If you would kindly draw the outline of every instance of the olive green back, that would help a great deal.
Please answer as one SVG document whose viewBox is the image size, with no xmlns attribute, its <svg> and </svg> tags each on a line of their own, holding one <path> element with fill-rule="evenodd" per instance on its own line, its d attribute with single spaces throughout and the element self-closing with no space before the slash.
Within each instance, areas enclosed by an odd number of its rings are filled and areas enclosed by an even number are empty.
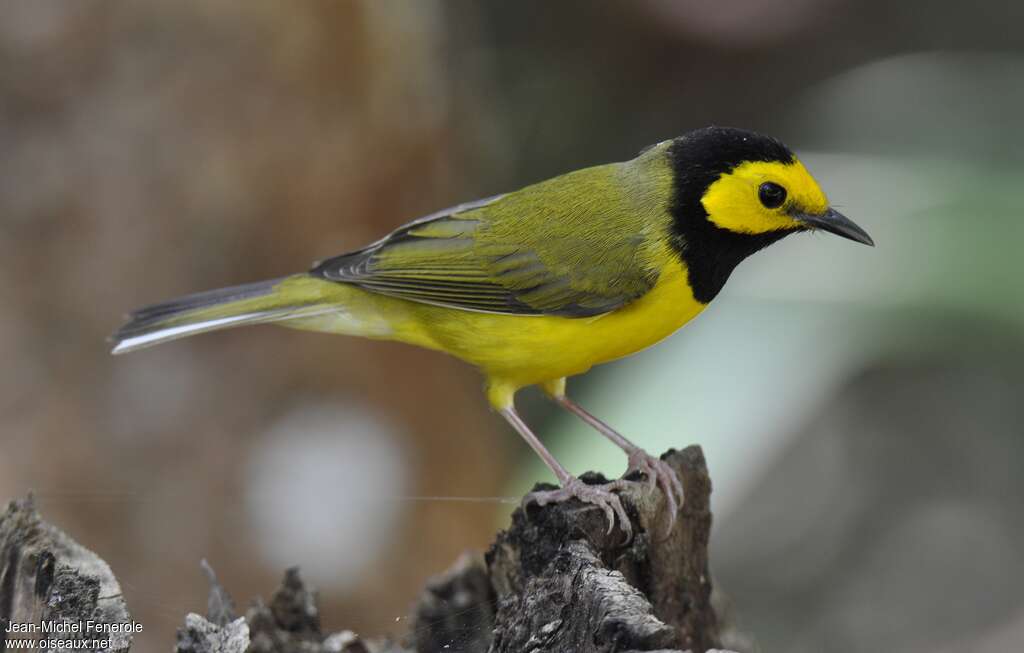
<svg viewBox="0 0 1024 653">
<path fill-rule="evenodd" d="M 354 284 L 370 291 L 414 301 L 442 305 L 466 310 L 533 315 L 589 316 L 611 311 L 643 295 L 655 284 L 664 253 L 669 221 L 668 208 L 672 185 L 664 144 L 651 148 L 632 161 L 599 166 L 572 172 L 505 195 L 443 211 L 408 224 L 368 248 L 330 259 L 312 272 L 332 281 Z"/>
</svg>

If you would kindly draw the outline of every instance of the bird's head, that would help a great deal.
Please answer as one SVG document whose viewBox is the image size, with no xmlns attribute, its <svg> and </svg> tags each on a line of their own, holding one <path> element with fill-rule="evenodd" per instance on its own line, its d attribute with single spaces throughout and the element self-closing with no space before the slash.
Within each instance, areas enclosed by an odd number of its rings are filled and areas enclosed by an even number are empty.
<svg viewBox="0 0 1024 653">
<path fill-rule="evenodd" d="M 830 206 L 824 193 L 805 167 L 788 148 L 775 139 L 745 130 L 719 127 L 710 127 L 693 131 L 673 141 L 667 152 L 673 173 L 672 228 L 675 245 L 688 267 L 695 296 L 701 301 L 710 301 L 722 287 L 732 270 L 743 258 L 791 233 L 813 230 L 822 230 L 868 245 L 875 244 L 866 232 Z"/>
</svg>

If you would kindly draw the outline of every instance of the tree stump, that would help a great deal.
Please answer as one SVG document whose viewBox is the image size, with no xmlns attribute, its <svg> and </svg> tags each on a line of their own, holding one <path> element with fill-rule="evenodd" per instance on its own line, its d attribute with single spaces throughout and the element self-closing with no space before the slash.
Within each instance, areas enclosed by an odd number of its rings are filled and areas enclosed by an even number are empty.
<svg viewBox="0 0 1024 653">
<path fill-rule="evenodd" d="M 603 510 L 576 501 L 514 511 L 511 529 L 501 532 L 483 561 L 462 560 L 446 575 L 430 583 L 420 600 L 413 632 L 416 651 L 453 651 L 505 653 L 552 651 L 596 652 L 689 650 L 702 652 L 720 646 L 718 621 L 712 605 L 707 547 L 711 523 L 709 504 L 711 485 L 700 447 L 690 447 L 680 452 L 672 450 L 662 457 L 681 475 L 686 498 L 673 530 L 668 533 L 665 495 L 641 484 L 620 493 L 635 535 L 628 543 L 619 527 L 608 533 Z M 597 474 L 583 475 L 584 482 L 606 482 Z"/>
<path fill-rule="evenodd" d="M 662 457 L 681 475 L 686 497 L 673 528 L 668 531 L 667 503 L 662 492 L 640 482 L 620 492 L 634 535 L 628 541 L 618 524 L 610 533 L 603 510 L 577 501 L 515 510 L 509 530 L 500 532 L 485 555 L 464 554 L 448 571 L 429 581 L 417 602 L 411 630 L 402 641 L 363 639 L 348 631 L 323 632 L 315 592 L 306 587 L 296 569 L 291 569 L 267 605 L 258 600 L 241 616 L 236 616 L 233 602 L 204 560 L 202 564 L 212 586 L 205 616 L 189 614 L 178 634 L 176 653 L 500 653 L 600 653 L 712 651 L 721 643 L 719 619 L 712 605 L 707 548 L 711 523 L 709 504 L 711 486 L 701 449 L 692 446 L 682 451 L 671 450 Z M 56 606 L 73 619 L 87 613 L 127 622 L 127 611 L 119 598 L 106 596 L 111 587 L 120 594 L 107 566 L 55 529 L 41 523 L 29 503 L 14 503 L 0 523 L 0 542 L 5 562 L 0 582 L 0 617 L 30 620 L 45 612 L 59 578 L 80 579 Z M 606 482 L 597 474 L 584 474 L 584 483 Z"/>
<path fill-rule="evenodd" d="M 8 650 L 8 643 L 15 639 L 30 640 L 37 644 L 31 648 L 40 651 L 57 651 L 72 647 L 39 645 L 46 641 L 100 641 L 108 644 L 97 649 L 111 653 L 123 653 L 130 649 L 133 625 L 118 582 L 105 562 L 55 527 L 41 520 L 30 498 L 11 502 L 0 521 L 0 651 Z M 6 634 L 9 624 L 24 626 L 36 625 L 36 630 Z"/>
</svg>

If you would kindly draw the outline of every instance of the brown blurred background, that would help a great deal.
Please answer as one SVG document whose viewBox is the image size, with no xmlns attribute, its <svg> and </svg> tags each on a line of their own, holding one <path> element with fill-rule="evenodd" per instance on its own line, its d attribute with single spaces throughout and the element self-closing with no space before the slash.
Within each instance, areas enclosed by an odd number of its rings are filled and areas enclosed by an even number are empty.
<svg viewBox="0 0 1024 653">
<path fill-rule="evenodd" d="M 798 150 L 837 204 L 872 233 L 880 247 L 870 250 L 822 238 L 791 239 L 741 267 L 715 307 L 686 331 L 648 353 L 604 368 L 572 386 L 582 399 L 653 451 L 697 441 L 706 447 L 716 487 L 715 571 L 743 626 L 765 651 L 1003 651 L 1024 648 L 1022 436 L 1024 289 L 1019 258 L 1024 235 L 1024 125 L 1024 6 L 1017 3 L 792 1 L 485 2 L 410 0 L 306 2 L 116 2 L 40 0 L 4 4 L 0 35 L 0 499 L 35 492 L 44 515 L 111 563 L 144 630 L 138 650 L 167 650 L 184 612 L 203 607 L 205 587 L 197 562 L 207 557 L 236 598 L 268 593 L 286 566 L 297 563 L 322 595 L 325 624 L 371 634 L 400 631 L 417 590 L 465 549 L 485 547 L 510 510 L 496 497 L 515 496 L 547 474 L 513 433 L 486 410 L 477 373 L 449 358 L 403 346 L 262 327 L 204 336 L 114 360 L 104 340 L 128 309 L 179 294 L 286 274 L 372 240 L 410 218 L 591 164 L 629 158 L 643 146 L 709 123 L 745 126 L 778 135 Z M 529 394 L 523 409 L 570 468 L 621 472 L 621 456 Z"/>
</svg>

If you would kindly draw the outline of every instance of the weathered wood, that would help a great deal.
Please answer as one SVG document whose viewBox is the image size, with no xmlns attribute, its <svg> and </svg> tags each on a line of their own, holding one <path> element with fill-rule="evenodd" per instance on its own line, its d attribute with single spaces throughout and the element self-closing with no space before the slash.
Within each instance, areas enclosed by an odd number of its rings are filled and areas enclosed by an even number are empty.
<svg viewBox="0 0 1024 653">
<path fill-rule="evenodd" d="M 118 582 L 105 562 L 58 529 L 41 520 L 30 498 L 11 502 L 0 520 L 0 635 L 0 651 L 7 649 L 8 639 L 21 638 L 34 640 L 97 640 L 110 642 L 107 646 L 96 650 L 118 653 L 129 651 L 132 639 L 132 622 Z M 34 632 L 5 634 L 8 624 L 36 624 L 40 630 Z M 44 623 L 49 627 L 60 624 L 59 628 L 77 627 L 78 631 L 58 633 L 41 633 Z M 102 627 L 117 623 L 116 632 L 101 632 Z M 63 649 L 37 646 L 33 650 L 50 651 Z"/>
<path fill-rule="evenodd" d="M 483 556 L 467 553 L 462 555 L 448 571 L 430 580 L 419 597 L 409 639 L 415 651 L 457 651 L 461 653 L 485 653 L 489 650 L 495 625 L 496 596 Z"/>
<path fill-rule="evenodd" d="M 316 592 L 306 587 L 300 576 L 297 568 L 288 569 L 281 586 L 273 595 L 269 604 L 257 599 L 243 617 L 235 618 L 232 598 L 216 578 L 211 567 L 204 560 L 202 566 L 211 584 L 206 617 L 191 613 L 186 616 L 184 627 L 179 629 L 175 653 L 402 653 L 385 642 L 367 644 L 349 630 L 326 634 L 322 632 Z"/>
<path fill-rule="evenodd" d="M 315 591 L 306 587 L 296 569 L 290 569 L 268 604 L 258 600 L 241 616 L 237 616 L 233 601 L 204 560 L 202 565 L 211 585 L 206 617 L 191 612 L 178 632 L 176 653 L 539 653 L 702 652 L 715 650 L 721 640 L 719 620 L 712 606 L 707 546 L 712 522 L 709 505 L 711 486 L 701 449 L 692 447 L 662 456 L 682 478 L 686 499 L 670 532 L 665 495 L 641 481 L 620 491 L 634 537 L 628 540 L 619 526 L 609 533 L 603 510 L 577 501 L 515 510 L 509 530 L 500 532 L 485 556 L 465 554 L 448 571 L 429 581 L 417 602 L 412 628 L 402 645 L 386 640 L 364 640 L 349 631 L 323 633 Z M 0 522 L 0 543 L 4 563 L 0 584 L 0 614 L 26 620 L 43 615 L 79 619 L 84 615 L 129 621 L 119 590 L 107 566 L 57 530 L 41 522 L 29 502 L 14 503 Z M 583 475 L 584 482 L 606 482 L 598 474 Z M 130 639 L 109 650 L 127 650 Z"/>
<path fill-rule="evenodd" d="M 669 451 L 663 458 L 680 474 L 687 497 L 673 529 L 666 533 L 668 515 L 663 494 L 640 484 L 621 493 L 635 535 L 628 543 L 619 527 L 608 534 L 604 513 L 600 509 L 577 502 L 515 510 L 510 529 L 501 533 L 486 555 L 486 563 L 475 567 L 464 562 L 427 588 L 421 601 L 415 628 L 417 644 L 430 643 L 434 651 L 439 644 L 453 651 L 507 653 L 537 651 L 566 651 L 593 652 L 679 650 L 706 651 L 719 645 L 718 619 L 712 606 L 707 547 L 711 523 L 709 504 L 711 486 L 701 449 L 692 446 L 683 451 Z M 493 617 L 475 617 L 479 623 L 494 623 L 493 635 L 482 628 L 472 637 L 464 630 L 450 627 L 458 614 L 483 613 L 493 604 Z M 438 597 L 457 594 L 452 588 L 464 587 L 460 600 L 450 602 L 447 616 Z M 470 581 L 485 573 L 491 585 L 471 598 L 472 590 L 481 583 Z M 599 475 L 584 475 L 585 482 L 605 482 Z"/>
</svg>

